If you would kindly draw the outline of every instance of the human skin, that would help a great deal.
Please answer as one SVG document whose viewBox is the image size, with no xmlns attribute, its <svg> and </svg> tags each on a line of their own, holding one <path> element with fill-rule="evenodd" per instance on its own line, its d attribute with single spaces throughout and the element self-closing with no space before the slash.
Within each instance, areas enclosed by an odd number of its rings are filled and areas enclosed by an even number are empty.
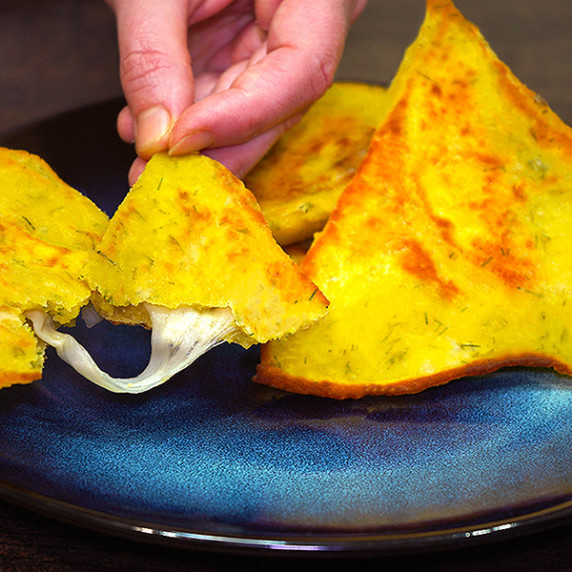
<svg viewBox="0 0 572 572">
<path fill-rule="evenodd" d="M 146 160 L 156 152 L 165 151 L 175 155 L 201 151 L 221 162 L 240 177 L 246 174 L 283 132 L 298 121 L 306 108 L 322 95 L 331 84 L 341 57 L 349 28 L 365 6 L 366 0 L 172 0 L 107 0 L 116 14 L 120 57 L 120 73 L 127 106 L 118 116 L 118 132 L 123 140 L 134 143 L 138 156 L 129 174 L 132 183 L 142 170 Z"/>
</svg>

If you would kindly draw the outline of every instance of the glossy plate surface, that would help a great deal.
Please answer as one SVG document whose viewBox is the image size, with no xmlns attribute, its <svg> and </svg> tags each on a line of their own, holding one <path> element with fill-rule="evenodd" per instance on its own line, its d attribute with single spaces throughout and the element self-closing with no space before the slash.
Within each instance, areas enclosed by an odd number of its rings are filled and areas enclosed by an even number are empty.
<svg viewBox="0 0 572 572">
<path fill-rule="evenodd" d="M 276 391 L 251 383 L 259 352 L 227 345 L 214 350 L 160 388 L 139 396 L 114 395 L 86 382 L 49 351 L 44 379 L 27 386 L 16 386 L 0 391 L 0 496 L 67 521 L 113 533 L 216 550 L 390 552 L 426 549 L 494 539 L 568 521 L 572 513 L 572 381 L 545 370 L 509 369 L 486 377 L 465 379 L 412 396 L 338 402 Z M 1 143 L 39 153 L 69 183 L 87 194 L 111 215 L 127 190 L 126 175 L 132 157 L 130 148 L 116 139 L 113 120 L 122 103 L 113 101 L 68 113 L 15 134 Z M 148 359 L 148 333 L 139 328 L 115 327 L 103 323 L 89 330 L 79 325 L 75 330 L 105 369 L 119 377 L 138 373 Z"/>
</svg>

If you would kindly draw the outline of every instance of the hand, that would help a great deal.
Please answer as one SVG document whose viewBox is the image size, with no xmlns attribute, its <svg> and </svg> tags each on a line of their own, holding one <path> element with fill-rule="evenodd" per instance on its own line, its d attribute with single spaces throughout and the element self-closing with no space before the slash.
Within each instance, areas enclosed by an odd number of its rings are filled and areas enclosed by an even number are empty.
<svg viewBox="0 0 572 572">
<path fill-rule="evenodd" d="M 118 132 L 123 140 L 134 143 L 139 157 L 130 171 L 130 181 L 134 182 L 148 159 L 156 152 L 166 150 L 175 155 L 201 151 L 220 161 L 239 176 L 246 174 L 285 130 L 297 122 L 306 108 L 322 95 L 332 82 L 342 53 L 349 27 L 365 6 L 365 0 L 107 0 L 116 13 L 119 41 L 121 81 L 128 106 L 118 116 Z"/>
</svg>

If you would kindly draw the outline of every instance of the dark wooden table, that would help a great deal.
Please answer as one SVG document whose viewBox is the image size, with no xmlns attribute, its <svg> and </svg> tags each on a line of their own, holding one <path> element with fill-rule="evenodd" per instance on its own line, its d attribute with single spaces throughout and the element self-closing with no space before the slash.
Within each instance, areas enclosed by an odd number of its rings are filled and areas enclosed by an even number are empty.
<svg viewBox="0 0 572 572">
<path fill-rule="evenodd" d="M 241 570 L 409 569 L 424 570 L 563 570 L 572 568 L 572 524 L 538 532 L 524 537 L 452 551 L 418 555 L 386 556 L 362 559 L 308 560 L 213 554 L 163 546 L 158 547 L 84 530 L 0 501 L 0 570 Z M 3 0 L 0 4 L 0 136 L 55 114 L 121 95 L 117 71 L 117 52 L 113 16 L 102 0 Z M 495 51 L 529 87 L 540 93 L 566 121 L 572 122 L 572 3 L 566 0 L 458 0 L 458 6 L 467 16 L 478 24 Z M 423 15 L 423 0 L 371 0 L 367 10 L 352 31 L 339 73 L 339 78 L 387 82 L 391 80 L 406 47 L 415 37 Z"/>
</svg>

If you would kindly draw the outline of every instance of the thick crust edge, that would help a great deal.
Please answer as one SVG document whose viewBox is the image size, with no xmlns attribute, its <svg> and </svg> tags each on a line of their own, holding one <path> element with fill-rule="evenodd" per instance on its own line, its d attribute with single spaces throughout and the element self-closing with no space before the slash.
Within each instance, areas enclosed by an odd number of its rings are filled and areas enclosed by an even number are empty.
<svg viewBox="0 0 572 572">
<path fill-rule="evenodd" d="M 262 362 L 258 366 L 256 374 L 253 378 L 255 382 L 282 390 L 299 394 L 319 396 L 338 400 L 349 399 L 357 399 L 368 396 L 415 394 L 434 386 L 443 385 L 462 378 L 485 375 L 507 367 L 552 368 L 559 374 L 572 375 L 572 366 L 545 355 L 528 353 L 516 355 L 511 355 L 495 359 L 477 361 L 462 367 L 454 368 L 434 374 L 396 381 L 391 383 L 377 383 L 373 382 L 359 383 L 346 383 L 328 380 L 311 380 L 306 378 L 289 375 L 279 368 L 265 363 L 268 352 L 267 348 L 263 346 L 262 351 Z"/>
</svg>

